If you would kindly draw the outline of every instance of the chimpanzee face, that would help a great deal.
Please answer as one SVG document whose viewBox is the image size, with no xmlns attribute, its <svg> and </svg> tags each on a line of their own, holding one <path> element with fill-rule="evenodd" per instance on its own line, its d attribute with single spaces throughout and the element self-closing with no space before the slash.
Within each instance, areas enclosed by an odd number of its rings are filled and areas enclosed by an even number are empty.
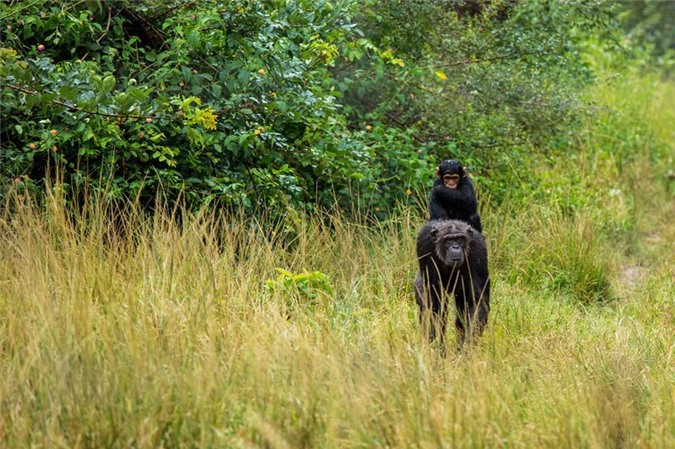
<svg viewBox="0 0 675 449">
<path fill-rule="evenodd" d="M 447 173 L 445 174 L 444 174 L 442 179 L 443 183 L 447 188 L 452 189 L 456 189 L 458 186 L 461 178 L 459 174 L 453 174 Z"/>
<path fill-rule="evenodd" d="M 458 267 L 463 265 L 465 256 L 464 251 L 467 245 L 467 240 L 465 235 L 449 235 L 444 237 L 441 243 L 440 243 L 443 247 L 445 258 L 446 265 Z"/>
<path fill-rule="evenodd" d="M 444 160 L 440 165 L 437 174 L 446 188 L 452 189 L 456 189 L 459 185 L 464 174 L 464 169 L 462 165 L 457 161 L 453 160 Z"/>
<path fill-rule="evenodd" d="M 465 252 L 468 247 L 470 235 L 462 232 L 451 233 L 453 232 L 443 233 L 439 233 L 439 228 L 433 228 L 430 232 L 431 237 L 435 244 L 437 255 L 447 266 L 458 268 L 464 264 L 465 258 Z"/>
</svg>

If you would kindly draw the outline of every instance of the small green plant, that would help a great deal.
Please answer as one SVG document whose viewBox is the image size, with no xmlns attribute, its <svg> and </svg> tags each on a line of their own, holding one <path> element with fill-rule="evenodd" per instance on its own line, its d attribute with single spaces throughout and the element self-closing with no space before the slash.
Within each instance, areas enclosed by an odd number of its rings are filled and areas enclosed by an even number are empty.
<svg viewBox="0 0 675 449">
<path fill-rule="evenodd" d="M 266 281 L 266 288 L 273 293 L 280 293 L 296 299 L 311 303 L 317 303 L 322 296 L 329 296 L 333 294 L 333 290 L 329 276 L 319 271 L 305 271 L 295 274 L 281 268 L 274 268 L 280 274 L 274 279 Z"/>
</svg>

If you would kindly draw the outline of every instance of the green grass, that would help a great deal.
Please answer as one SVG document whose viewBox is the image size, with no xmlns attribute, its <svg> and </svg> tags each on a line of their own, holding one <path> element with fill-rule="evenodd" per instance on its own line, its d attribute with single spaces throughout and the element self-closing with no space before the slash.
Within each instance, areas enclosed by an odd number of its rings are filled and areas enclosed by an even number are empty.
<svg viewBox="0 0 675 449">
<path fill-rule="evenodd" d="M 147 218 L 128 212 L 113 219 L 93 205 L 83 215 L 70 219 L 56 198 L 40 209 L 24 205 L 0 215 L 0 424 L 0 448 L 186 447 L 353 448 L 391 447 L 412 448 L 662 448 L 675 446 L 675 299 L 672 194 L 663 178 L 673 157 L 672 130 L 675 87 L 654 81 L 646 85 L 634 81 L 598 93 L 610 110 L 579 139 L 583 154 L 570 155 L 548 166 L 532 167 L 544 187 L 557 187 L 547 202 L 535 191 L 531 204 L 483 208 L 493 276 L 492 311 L 488 328 L 478 345 L 460 355 L 442 358 L 420 338 L 411 285 L 415 274 L 414 237 L 423 220 L 408 210 L 391 222 L 367 226 L 337 216 L 304 218 L 294 223 L 297 237 L 285 247 L 268 243 L 271 237 L 243 217 L 215 217 L 208 212 L 185 218 L 180 225 L 161 214 Z M 277 267 L 294 274 L 317 271 L 329 276 L 330 289 L 321 282 L 308 288 L 267 288 L 268 280 L 278 279 Z M 565 181 L 572 163 L 584 181 L 573 185 Z M 616 141 L 631 138 L 630 147 L 616 149 Z"/>
</svg>

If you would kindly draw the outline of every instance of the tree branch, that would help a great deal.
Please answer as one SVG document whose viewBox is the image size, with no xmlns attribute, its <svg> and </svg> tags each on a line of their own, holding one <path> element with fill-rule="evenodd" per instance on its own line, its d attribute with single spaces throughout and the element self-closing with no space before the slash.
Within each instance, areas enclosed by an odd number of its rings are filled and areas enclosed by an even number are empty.
<svg viewBox="0 0 675 449">
<path fill-rule="evenodd" d="M 438 67 L 450 67 L 464 65 L 475 64 L 485 62 L 507 59 L 516 59 L 522 56 L 527 55 L 532 55 L 547 54 L 547 52 L 539 51 L 525 51 L 519 53 L 490 57 L 475 59 L 471 59 L 456 61 L 438 65 Z"/>
<path fill-rule="evenodd" d="M 160 19 L 165 17 L 177 9 L 186 8 L 192 7 L 196 5 L 196 1 L 190 1 L 190 2 L 179 4 L 165 11 L 161 12 L 156 15 L 149 18 L 148 20 L 152 22 L 154 22 Z"/>
<path fill-rule="evenodd" d="M 40 2 L 42 0 L 36 0 L 34 2 L 24 6 L 20 7 L 16 10 L 1 17 L 0 16 L 0 20 L 4 20 L 12 16 L 17 14 L 26 9 L 27 9 Z"/>
<path fill-rule="evenodd" d="M 96 111 L 89 111 L 68 103 L 54 99 L 49 100 L 53 103 L 73 111 L 85 113 L 85 114 L 96 115 L 114 118 L 121 118 L 128 119 L 126 118 L 142 119 L 146 118 L 145 116 L 135 115 L 130 115 L 107 113 Z M 5 83 L 1 83 L 0 86 L 9 88 L 22 93 L 30 95 L 40 95 L 40 92 L 34 91 L 14 85 Z"/>
<path fill-rule="evenodd" d="M 110 29 L 111 22 L 112 18 L 112 10 L 109 6 L 108 9 L 108 15 L 107 24 L 105 29 L 103 33 L 96 41 L 99 45 L 101 41 L 106 35 L 107 35 Z"/>
</svg>

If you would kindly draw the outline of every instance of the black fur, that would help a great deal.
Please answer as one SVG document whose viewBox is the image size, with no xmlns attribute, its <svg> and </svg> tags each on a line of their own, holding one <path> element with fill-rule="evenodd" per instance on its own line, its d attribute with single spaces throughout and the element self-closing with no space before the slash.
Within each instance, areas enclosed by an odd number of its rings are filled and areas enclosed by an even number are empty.
<svg viewBox="0 0 675 449">
<path fill-rule="evenodd" d="M 456 314 L 455 324 L 459 339 L 459 348 L 463 345 L 466 339 L 470 340 L 480 335 L 487 323 L 489 311 L 490 291 L 487 245 L 482 234 L 462 221 L 454 220 L 434 220 L 424 225 L 417 237 L 417 252 L 419 270 L 414 284 L 416 299 L 420 312 L 420 322 L 424 331 L 432 342 L 440 335 L 443 351 L 445 351 L 445 338 L 448 308 L 445 297 L 449 294 L 454 294 Z"/>
<path fill-rule="evenodd" d="M 443 219 L 457 219 L 468 223 L 478 231 L 482 233 L 482 225 L 478 211 L 478 205 L 473 184 L 460 162 L 453 160 L 446 160 L 441 163 L 438 169 L 437 176 L 434 182 L 429 204 L 430 220 Z M 444 175 L 449 173 L 460 175 L 460 181 L 456 189 L 449 189 L 443 183 L 442 179 Z"/>
</svg>

